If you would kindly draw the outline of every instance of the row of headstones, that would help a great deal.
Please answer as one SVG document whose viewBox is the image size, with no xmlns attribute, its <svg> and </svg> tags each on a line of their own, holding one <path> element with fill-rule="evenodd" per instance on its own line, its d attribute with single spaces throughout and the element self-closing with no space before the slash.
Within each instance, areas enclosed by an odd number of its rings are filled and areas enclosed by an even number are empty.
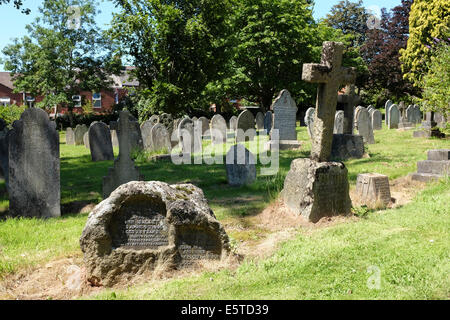
<svg viewBox="0 0 450 320">
<path fill-rule="evenodd" d="M 403 102 L 399 105 L 395 104 L 389 99 L 385 104 L 385 122 L 389 129 L 396 129 L 400 127 L 414 126 L 422 121 L 422 114 L 418 105 L 410 105 L 406 108 Z"/>
</svg>

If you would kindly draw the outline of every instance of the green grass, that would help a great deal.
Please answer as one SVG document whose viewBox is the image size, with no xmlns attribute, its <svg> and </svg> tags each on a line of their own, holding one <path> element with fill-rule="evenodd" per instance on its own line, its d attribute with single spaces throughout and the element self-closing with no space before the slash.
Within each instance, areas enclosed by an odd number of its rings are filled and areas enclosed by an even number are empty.
<svg viewBox="0 0 450 320">
<path fill-rule="evenodd" d="M 217 217 L 225 226 L 246 224 L 245 218 L 259 213 L 278 196 L 292 160 L 299 157 L 308 157 L 311 147 L 306 127 L 298 128 L 298 137 L 302 144 L 301 151 L 282 151 L 280 155 L 280 169 L 278 175 L 270 177 L 258 176 L 257 181 L 249 186 L 234 188 L 227 185 L 224 165 L 175 165 L 170 162 L 146 162 L 143 157 L 138 157 L 137 164 L 146 180 L 158 180 L 170 183 L 193 183 L 202 189 Z M 425 195 L 410 206 L 411 211 L 404 211 L 406 207 L 399 210 L 382 212 L 360 222 L 330 229 L 330 234 L 325 234 L 327 229 L 308 237 L 300 234 L 297 240 L 285 245 L 277 255 L 295 249 L 302 244 L 317 248 L 311 253 L 298 252 L 295 256 L 303 262 L 294 269 L 301 275 L 300 269 L 310 273 L 310 281 L 314 282 L 316 269 L 313 264 L 323 265 L 322 257 L 335 254 L 338 260 L 347 259 L 354 262 L 356 266 L 363 265 L 362 257 L 372 255 L 372 259 L 384 259 L 383 253 L 376 248 L 371 251 L 360 244 L 367 240 L 367 245 L 375 244 L 381 228 L 392 229 L 398 224 L 416 221 L 421 207 L 424 216 L 417 221 L 429 221 L 423 226 L 442 228 L 446 227 L 444 216 L 434 216 L 425 201 L 435 192 L 437 197 L 436 204 L 446 199 L 443 188 L 448 185 L 432 188 L 429 195 Z M 27 219 L 9 219 L 0 221 L 0 278 L 30 266 L 35 266 L 66 255 L 81 255 L 78 240 L 88 216 L 68 212 L 63 218 L 45 220 Z M 355 186 L 357 173 L 376 172 L 388 175 L 391 180 L 416 171 L 416 162 L 426 159 L 426 150 L 449 147 L 449 140 L 425 139 L 413 139 L 411 131 L 402 132 L 384 129 L 375 133 L 376 144 L 367 146 L 370 158 L 346 161 L 351 185 Z M 101 201 L 102 179 L 113 161 L 91 163 L 89 151 L 83 146 L 66 146 L 63 133 L 61 139 L 61 203 L 65 205 L 75 202 L 97 203 Z M 296 279 L 292 284 L 277 284 L 278 278 L 266 274 L 268 283 L 266 292 L 262 286 L 251 297 L 277 297 L 276 291 L 287 293 L 286 297 L 296 297 L 289 288 L 298 288 Z M 258 238 L 263 230 L 229 233 L 237 239 L 245 241 Z M 223 285 L 225 289 L 232 285 L 241 287 L 243 296 L 249 285 L 262 279 L 244 280 L 241 285 L 231 281 Z M 157 296 L 165 297 L 171 286 L 188 286 L 203 278 L 171 283 L 166 291 L 160 291 Z M 325 296 L 335 287 L 332 282 L 309 298 Z M 247 270 L 259 270 L 262 266 L 246 263 L 238 270 L 238 275 Z M 413 239 L 413 234 L 399 232 L 400 239 L 391 246 Z M 331 278 L 340 279 L 340 266 L 327 269 Z M 3 193 L 0 197 L 0 211 L 8 208 L 8 196 Z M 228 290 L 229 297 L 240 297 L 239 289 Z M 225 281 L 227 272 L 216 274 L 218 281 Z M 350 242 L 346 237 L 351 237 L 355 242 L 352 248 L 344 246 Z M 289 277 L 290 273 L 277 269 L 280 273 L 278 277 Z M 440 269 L 433 269 L 437 276 L 447 277 Z M 411 256 L 405 250 L 399 259 L 406 259 Z M 341 230 L 343 239 L 339 238 L 333 230 Z M 226 147 L 218 153 L 223 157 L 223 151 L 232 145 L 230 140 Z M 410 263 L 412 268 L 421 268 L 421 264 Z M 431 258 L 433 252 L 419 252 Z M 376 220 L 388 215 L 392 217 L 383 221 Z M 348 269 L 344 276 L 354 277 Z M 206 289 L 204 297 L 213 297 Z M 272 257 L 265 268 L 276 260 Z M 396 219 L 400 216 L 404 217 L 403 222 Z M 0 182 L 0 189 L 4 187 L 4 182 Z M 346 227 L 351 234 L 346 235 Z M 184 297 L 181 290 L 179 298 Z M 415 237 L 423 236 L 418 232 Z M 210 279 L 208 273 L 204 279 Z M 330 241 L 336 237 L 336 242 Z M 370 238 L 366 234 L 375 236 Z"/>
</svg>

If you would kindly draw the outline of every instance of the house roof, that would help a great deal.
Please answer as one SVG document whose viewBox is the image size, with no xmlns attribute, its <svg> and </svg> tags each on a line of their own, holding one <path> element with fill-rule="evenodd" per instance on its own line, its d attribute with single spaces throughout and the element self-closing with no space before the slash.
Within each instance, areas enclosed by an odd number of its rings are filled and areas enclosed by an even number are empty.
<svg viewBox="0 0 450 320">
<path fill-rule="evenodd" d="M 7 87 L 7 88 L 14 89 L 14 84 L 13 86 L 12 78 L 10 74 L 10 72 L 0 72 L 0 84 L 1 84 Z"/>
<path fill-rule="evenodd" d="M 113 75 L 112 77 L 114 81 L 115 85 L 115 87 L 119 88 L 126 87 L 135 87 L 139 86 L 139 83 L 136 79 L 132 80 L 130 75 L 130 71 L 135 69 L 135 67 L 127 66 L 123 72 L 119 76 Z"/>
</svg>

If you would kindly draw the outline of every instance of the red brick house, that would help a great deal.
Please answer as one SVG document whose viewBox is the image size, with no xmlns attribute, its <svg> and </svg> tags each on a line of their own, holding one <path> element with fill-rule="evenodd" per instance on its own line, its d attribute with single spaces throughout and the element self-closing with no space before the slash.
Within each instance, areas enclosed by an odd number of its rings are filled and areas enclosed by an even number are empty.
<svg viewBox="0 0 450 320">
<path fill-rule="evenodd" d="M 130 78 L 129 71 L 133 69 L 133 67 L 126 67 L 120 76 L 111 75 L 114 84 L 110 90 L 103 90 L 99 93 L 84 91 L 72 97 L 77 106 L 73 109 L 75 113 L 82 113 L 83 111 L 82 106 L 86 104 L 88 101 L 92 102 L 94 113 L 102 114 L 111 112 L 113 106 L 119 102 L 124 97 L 128 94 L 128 89 L 139 86 L 138 81 L 131 81 Z M 32 106 L 36 103 L 42 101 L 44 97 L 32 97 L 31 95 L 24 93 L 13 93 L 14 87 L 10 72 L 0 72 L 0 106 L 6 106 L 14 104 L 19 105 L 27 105 Z M 65 114 L 69 110 L 60 106 L 58 106 L 56 110 L 58 114 Z M 51 116 L 55 116 L 55 108 L 50 115 Z"/>
</svg>

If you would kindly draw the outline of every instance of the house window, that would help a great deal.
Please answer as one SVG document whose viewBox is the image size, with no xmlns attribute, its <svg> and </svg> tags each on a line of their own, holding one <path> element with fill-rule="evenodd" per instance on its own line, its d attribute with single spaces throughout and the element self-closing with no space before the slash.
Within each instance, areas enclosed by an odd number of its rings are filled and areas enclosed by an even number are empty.
<svg viewBox="0 0 450 320">
<path fill-rule="evenodd" d="M 9 97 L 1 97 L 0 100 L 0 105 L 3 106 L 7 106 L 11 104 L 11 101 Z"/>
<path fill-rule="evenodd" d="M 101 93 L 93 93 L 93 107 L 96 108 L 100 108 L 102 107 L 101 100 Z"/>
<path fill-rule="evenodd" d="M 81 107 L 81 103 L 82 99 L 81 100 L 81 95 L 76 95 L 72 96 L 72 99 L 74 103 L 74 107 Z"/>
</svg>

